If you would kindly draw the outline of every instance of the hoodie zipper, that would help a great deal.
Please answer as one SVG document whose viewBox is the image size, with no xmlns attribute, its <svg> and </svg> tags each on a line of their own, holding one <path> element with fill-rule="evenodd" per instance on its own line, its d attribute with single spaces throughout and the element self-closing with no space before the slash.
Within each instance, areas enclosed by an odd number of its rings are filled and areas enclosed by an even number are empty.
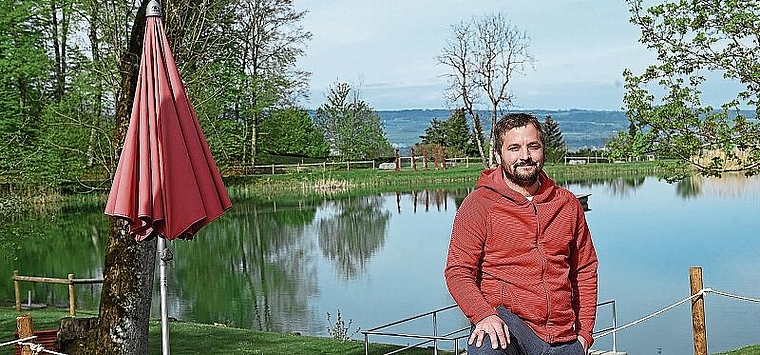
<svg viewBox="0 0 760 355">
<path fill-rule="evenodd" d="M 540 243 L 540 229 L 541 231 L 540 220 L 535 202 L 531 201 L 534 212 L 536 223 L 535 241 L 537 249 L 541 254 L 540 256 L 541 264 L 541 282 L 543 289 L 546 302 L 546 318 L 544 326 L 549 339 L 549 343 L 553 341 L 553 337 L 549 330 L 551 300 L 546 282 L 546 275 L 547 267 L 546 254 L 543 247 Z"/>
</svg>

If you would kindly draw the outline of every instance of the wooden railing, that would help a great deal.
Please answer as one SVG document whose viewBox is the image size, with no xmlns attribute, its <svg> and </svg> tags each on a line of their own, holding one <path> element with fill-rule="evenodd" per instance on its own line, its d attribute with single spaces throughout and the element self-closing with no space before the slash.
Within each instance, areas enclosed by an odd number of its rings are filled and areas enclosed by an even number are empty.
<svg viewBox="0 0 760 355">
<path fill-rule="evenodd" d="M 16 310 L 20 312 L 22 310 L 20 294 L 20 282 L 50 283 L 51 284 L 64 284 L 68 285 L 69 291 L 69 310 L 71 317 L 75 317 L 76 313 L 75 300 L 75 290 L 74 285 L 81 284 L 90 284 L 103 283 L 103 279 L 75 279 L 73 274 L 68 274 L 67 279 L 45 277 L 23 276 L 19 275 L 18 270 L 14 270 L 13 276 L 15 297 L 15 302 Z"/>
</svg>

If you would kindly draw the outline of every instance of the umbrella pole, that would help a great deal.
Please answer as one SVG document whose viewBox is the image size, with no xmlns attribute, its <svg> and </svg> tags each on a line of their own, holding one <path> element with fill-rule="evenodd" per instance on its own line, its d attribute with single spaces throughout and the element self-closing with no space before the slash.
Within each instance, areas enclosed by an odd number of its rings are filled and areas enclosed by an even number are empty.
<svg viewBox="0 0 760 355">
<path fill-rule="evenodd" d="M 161 317 L 162 348 L 162 355 L 170 355 L 168 321 L 167 298 L 167 290 L 166 269 L 167 261 L 172 259 L 166 255 L 168 251 L 165 238 L 158 236 L 158 249 L 160 252 L 159 276 L 160 280 L 160 295 Z"/>
</svg>

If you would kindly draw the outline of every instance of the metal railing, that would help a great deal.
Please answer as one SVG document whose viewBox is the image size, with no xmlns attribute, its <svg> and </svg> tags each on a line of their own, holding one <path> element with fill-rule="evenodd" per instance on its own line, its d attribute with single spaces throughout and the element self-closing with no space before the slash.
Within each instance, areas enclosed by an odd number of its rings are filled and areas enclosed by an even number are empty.
<svg viewBox="0 0 760 355">
<path fill-rule="evenodd" d="M 360 332 L 364 334 L 365 348 L 365 355 L 369 355 L 369 335 L 395 337 L 409 339 L 423 339 L 422 341 L 402 347 L 392 351 L 384 353 L 383 355 L 390 355 L 394 354 L 417 347 L 432 343 L 433 345 L 433 354 L 438 355 L 438 343 L 444 341 L 449 341 L 453 342 L 455 355 L 459 353 L 459 340 L 469 336 L 470 326 L 459 328 L 439 336 L 438 323 L 438 314 L 459 307 L 455 304 L 447 306 L 379 326 L 365 331 Z M 432 335 L 413 334 L 382 331 L 387 328 L 422 318 L 427 316 L 431 316 L 432 324 Z M 597 308 L 604 306 L 609 306 L 612 308 L 611 315 L 611 326 L 603 329 L 595 330 L 592 334 L 605 333 L 607 336 L 612 330 L 612 351 L 617 352 L 616 340 L 617 318 L 615 299 L 601 302 L 597 304 Z"/>
<path fill-rule="evenodd" d="M 442 312 L 458 307 L 454 304 L 396 321 L 379 326 L 362 332 L 365 339 L 365 355 L 369 354 L 369 335 L 396 337 L 411 339 L 425 339 L 417 343 L 412 344 L 384 354 L 385 355 L 395 354 L 409 349 L 433 343 L 433 354 L 438 355 L 438 343 L 442 341 L 452 341 L 454 345 L 455 353 L 459 353 L 458 340 L 468 336 L 469 326 L 465 327 L 440 335 L 438 329 L 438 315 Z M 432 335 L 409 334 L 379 331 L 383 329 L 422 318 L 427 316 L 431 316 L 432 322 Z"/>
<path fill-rule="evenodd" d="M 592 334 L 596 335 L 597 334 L 612 331 L 612 352 L 617 352 L 616 339 L 616 334 L 618 333 L 613 331 L 617 329 L 617 321 L 616 304 L 614 299 L 610 300 L 604 301 L 597 304 L 597 314 L 598 312 L 598 308 L 602 306 L 610 305 L 612 309 L 611 312 L 611 326 L 603 329 L 594 330 Z"/>
</svg>

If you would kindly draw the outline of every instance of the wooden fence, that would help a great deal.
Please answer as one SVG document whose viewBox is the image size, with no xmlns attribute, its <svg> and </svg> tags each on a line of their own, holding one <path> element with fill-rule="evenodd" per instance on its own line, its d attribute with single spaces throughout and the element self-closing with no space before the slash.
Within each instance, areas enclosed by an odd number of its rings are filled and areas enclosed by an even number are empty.
<svg viewBox="0 0 760 355">
<path fill-rule="evenodd" d="M 20 294 L 20 282 L 50 283 L 51 284 L 64 284 L 68 285 L 69 291 L 69 312 L 71 317 L 75 317 L 76 313 L 75 300 L 75 290 L 74 286 L 78 284 L 90 284 L 103 283 L 103 279 L 75 279 L 73 274 L 68 274 L 67 279 L 43 277 L 23 276 L 18 274 L 18 270 L 14 270 L 13 276 L 15 297 L 15 302 L 16 310 L 20 312 L 22 310 Z"/>
<path fill-rule="evenodd" d="M 444 169 L 455 166 L 458 164 L 463 164 L 468 167 L 472 164 L 480 164 L 480 158 L 467 157 L 447 158 L 443 161 L 437 163 L 434 159 L 428 158 L 427 160 L 422 156 L 400 156 L 393 162 L 380 163 L 374 160 L 335 162 L 306 163 L 284 164 L 275 164 L 248 166 L 236 166 L 226 167 L 225 175 L 279 174 L 287 173 L 308 172 L 323 172 L 339 170 L 349 171 L 353 169 L 373 169 L 387 170 L 410 169 L 422 170 L 435 169 Z"/>
</svg>

